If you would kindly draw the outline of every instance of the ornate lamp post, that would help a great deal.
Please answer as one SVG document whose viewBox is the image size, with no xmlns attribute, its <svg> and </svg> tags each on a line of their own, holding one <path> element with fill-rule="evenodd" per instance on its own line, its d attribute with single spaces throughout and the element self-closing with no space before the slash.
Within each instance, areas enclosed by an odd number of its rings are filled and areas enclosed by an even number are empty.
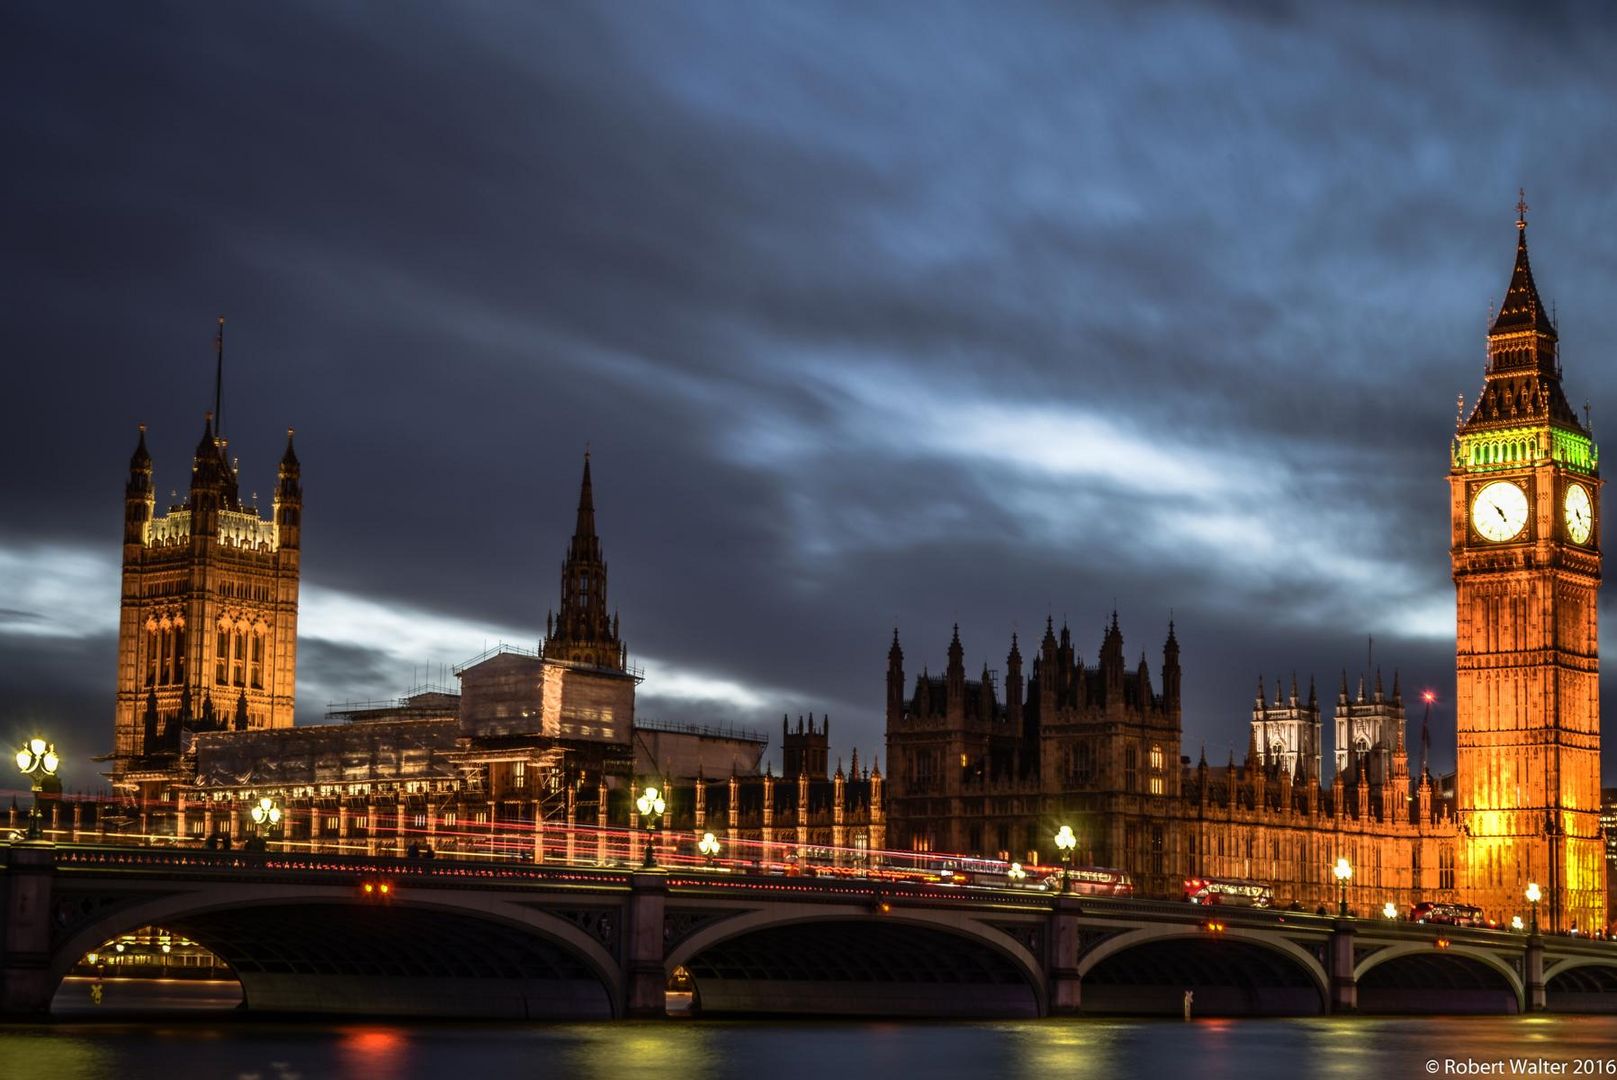
<svg viewBox="0 0 1617 1080">
<path fill-rule="evenodd" d="M 1027 877 L 1027 872 L 1019 862 L 1012 862 L 1007 871 L 1007 875 L 1012 887 L 1020 887 Z"/>
<path fill-rule="evenodd" d="M 1391 920 L 1396 920 L 1398 916 L 1398 911 L 1396 905 L 1390 900 L 1385 903 L 1382 913 L 1385 918 Z"/>
<path fill-rule="evenodd" d="M 16 761 L 20 770 L 31 779 L 33 800 L 26 837 L 30 840 L 42 839 L 42 824 L 40 812 L 40 796 L 46 779 L 56 774 L 60 761 L 53 744 L 42 738 L 34 737 L 16 753 Z"/>
<path fill-rule="evenodd" d="M 1061 854 L 1064 866 L 1062 885 L 1062 893 L 1070 892 L 1070 873 L 1077 842 L 1076 837 L 1070 825 L 1061 825 L 1054 837 L 1054 841 Z"/>
<path fill-rule="evenodd" d="M 656 821 L 666 810 L 666 802 L 656 786 L 647 786 L 635 803 L 646 830 L 646 837 L 643 868 L 653 868 L 655 864 L 653 837 Z"/>
<path fill-rule="evenodd" d="M 253 806 L 250 812 L 252 819 L 257 827 L 259 838 L 262 839 L 266 828 L 272 830 L 280 825 L 283 815 L 282 811 L 272 798 L 265 796 L 260 798 L 257 804 Z"/>
<path fill-rule="evenodd" d="M 715 865 L 716 859 L 721 850 L 722 845 L 713 832 L 705 832 L 698 844 L 699 851 L 706 857 L 707 866 L 711 868 Z"/>
<path fill-rule="evenodd" d="M 1526 889 L 1525 896 L 1532 906 L 1531 915 L 1531 934 L 1536 936 L 1539 932 L 1538 906 L 1542 896 L 1540 886 L 1535 882 L 1530 882 Z"/>
<path fill-rule="evenodd" d="M 1347 858 L 1344 856 L 1337 859 L 1332 871 L 1339 883 L 1340 896 L 1339 905 L 1339 917 L 1348 917 L 1347 884 L 1352 875 L 1352 868 Z"/>
</svg>

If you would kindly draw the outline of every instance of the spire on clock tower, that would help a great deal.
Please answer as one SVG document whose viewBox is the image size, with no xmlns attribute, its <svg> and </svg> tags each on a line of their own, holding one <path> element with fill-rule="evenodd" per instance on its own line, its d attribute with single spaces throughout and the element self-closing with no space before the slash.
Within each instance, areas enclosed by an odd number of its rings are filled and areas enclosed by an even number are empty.
<svg viewBox="0 0 1617 1080">
<path fill-rule="evenodd" d="M 1518 204 L 1516 257 L 1508 289 L 1488 333 L 1486 383 L 1463 427 L 1470 428 L 1491 424 L 1510 426 L 1547 420 L 1580 433 L 1587 433 L 1562 392 L 1557 333 L 1551 313 L 1541 299 L 1532 274 L 1527 241 L 1526 205 L 1524 197 Z"/>
</svg>

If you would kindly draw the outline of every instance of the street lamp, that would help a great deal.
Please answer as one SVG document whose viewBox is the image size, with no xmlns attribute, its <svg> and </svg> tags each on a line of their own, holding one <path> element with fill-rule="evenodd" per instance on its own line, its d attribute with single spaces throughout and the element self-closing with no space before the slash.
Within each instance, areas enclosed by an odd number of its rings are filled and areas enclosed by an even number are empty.
<svg viewBox="0 0 1617 1080">
<path fill-rule="evenodd" d="M 1513 931 L 1522 931 L 1524 928 L 1522 919 L 1520 915 L 1513 915 L 1511 922 L 1511 927 Z"/>
<path fill-rule="evenodd" d="M 1530 882 L 1527 887 L 1525 895 L 1532 906 L 1531 919 L 1531 933 L 1536 936 L 1539 932 L 1538 907 L 1542 894 L 1538 882 Z"/>
<path fill-rule="evenodd" d="M 714 865 L 722 845 L 713 832 L 706 832 L 699 841 L 698 846 L 699 851 L 705 856 L 709 867 Z"/>
<path fill-rule="evenodd" d="M 1390 900 L 1385 903 L 1382 913 L 1385 918 L 1391 920 L 1396 920 L 1398 916 L 1398 911 L 1396 905 Z"/>
<path fill-rule="evenodd" d="M 18 768 L 31 779 L 34 798 L 26 836 L 30 840 L 42 839 L 42 830 L 40 810 L 40 796 L 46 779 L 56 774 L 60 761 L 54 745 L 39 737 L 34 737 L 15 754 Z"/>
<path fill-rule="evenodd" d="M 1339 917 L 1348 917 L 1347 890 L 1347 884 L 1352 875 L 1352 868 L 1347 858 L 1343 856 L 1337 859 L 1332 871 L 1339 883 L 1340 894 L 1339 907 Z"/>
<path fill-rule="evenodd" d="M 1064 865 L 1062 892 L 1070 892 L 1070 872 L 1077 841 L 1075 834 L 1069 825 L 1061 825 L 1055 835 L 1054 841 L 1061 854 Z"/>
<path fill-rule="evenodd" d="M 1020 886 L 1027 876 L 1027 872 L 1019 862 L 1012 862 L 1007 872 L 1007 876 L 1013 886 Z"/>
<path fill-rule="evenodd" d="M 661 816 L 666 809 L 666 802 L 656 786 L 648 786 L 636 801 L 636 806 L 646 829 L 646 839 L 643 868 L 652 868 L 655 864 L 653 841 L 653 831 L 655 827 L 655 819 Z"/>
<path fill-rule="evenodd" d="M 283 812 L 273 799 L 267 796 L 263 796 L 259 799 L 258 803 L 251 808 L 250 815 L 256 826 L 261 840 L 266 827 L 272 829 L 279 826 L 283 816 Z"/>
</svg>

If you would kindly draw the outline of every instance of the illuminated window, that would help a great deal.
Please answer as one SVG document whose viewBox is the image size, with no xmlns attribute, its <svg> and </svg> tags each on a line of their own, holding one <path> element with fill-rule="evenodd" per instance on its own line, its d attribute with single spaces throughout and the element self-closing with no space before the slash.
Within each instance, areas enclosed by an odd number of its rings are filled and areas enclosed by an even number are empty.
<svg viewBox="0 0 1617 1080">
<path fill-rule="evenodd" d="M 446 811 L 442 817 L 442 825 L 447 828 L 454 827 L 457 822 L 457 815 L 455 811 Z"/>
<path fill-rule="evenodd" d="M 1162 776 L 1152 776 L 1149 780 L 1149 793 L 1153 795 L 1160 795 L 1164 794 L 1164 782 Z"/>
<path fill-rule="evenodd" d="M 524 789 L 527 785 L 526 766 L 526 761 L 515 761 L 512 767 L 512 786 Z"/>
<path fill-rule="evenodd" d="M 1150 768 L 1155 771 L 1162 771 L 1164 758 L 1162 746 L 1159 744 L 1153 744 L 1150 750 L 1149 761 L 1150 759 Z"/>
</svg>

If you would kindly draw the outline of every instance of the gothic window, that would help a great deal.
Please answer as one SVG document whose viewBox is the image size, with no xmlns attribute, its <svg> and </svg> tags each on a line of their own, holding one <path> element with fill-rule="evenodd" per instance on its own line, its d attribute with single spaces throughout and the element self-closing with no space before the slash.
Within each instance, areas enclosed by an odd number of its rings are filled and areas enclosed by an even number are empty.
<svg viewBox="0 0 1617 1080">
<path fill-rule="evenodd" d="M 1138 748 L 1132 744 L 1125 747 L 1124 762 L 1124 790 L 1130 792 L 1137 790 L 1138 784 Z"/>
<path fill-rule="evenodd" d="M 182 624 L 173 631 L 174 641 L 174 682 L 179 683 L 184 683 L 186 678 L 185 667 L 185 631 Z"/>
<path fill-rule="evenodd" d="M 250 644 L 250 685 L 256 689 L 262 689 L 263 685 L 262 667 L 263 661 L 263 636 L 256 632 L 251 635 Z"/>
<path fill-rule="evenodd" d="M 238 630 L 232 636 L 232 685 L 240 687 L 245 686 L 245 634 Z"/>
<path fill-rule="evenodd" d="M 932 785 L 934 777 L 932 754 L 921 750 L 914 755 L 914 776 L 917 787 L 924 790 Z"/>
<path fill-rule="evenodd" d="M 1165 872 L 1165 854 L 1164 831 L 1162 825 L 1152 825 L 1151 830 L 1151 866 L 1153 874 L 1160 875 Z"/>
<path fill-rule="evenodd" d="M 1448 847 L 1442 847 L 1439 853 L 1439 877 L 1438 886 L 1440 890 L 1450 890 L 1454 888 L 1455 875 L 1454 870 L 1454 851 Z"/>
<path fill-rule="evenodd" d="M 215 673 L 215 682 L 219 685 L 226 685 L 228 681 L 228 669 L 230 646 L 230 633 L 222 628 L 217 635 Z"/>
<path fill-rule="evenodd" d="M 1163 770 L 1164 756 L 1161 744 L 1152 744 L 1149 757 L 1150 763 L 1150 768 L 1154 771 L 1159 771 Z"/>
<path fill-rule="evenodd" d="M 982 828 L 980 823 L 973 822 L 970 826 L 968 832 L 968 842 L 967 846 L 970 851 L 980 854 L 982 847 Z"/>
<path fill-rule="evenodd" d="M 156 630 L 149 630 L 147 634 L 146 651 L 146 673 L 145 684 L 149 687 L 155 685 L 158 672 L 158 654 L 159 640 Z"/>
<path fill-rule="evenodd" d="M 159 646 L 160 662 L 159 684 L 166 685 L 172 683 L 172 636 L 169 630 L 165 629 L 160 632 Z"/>
</svg>

